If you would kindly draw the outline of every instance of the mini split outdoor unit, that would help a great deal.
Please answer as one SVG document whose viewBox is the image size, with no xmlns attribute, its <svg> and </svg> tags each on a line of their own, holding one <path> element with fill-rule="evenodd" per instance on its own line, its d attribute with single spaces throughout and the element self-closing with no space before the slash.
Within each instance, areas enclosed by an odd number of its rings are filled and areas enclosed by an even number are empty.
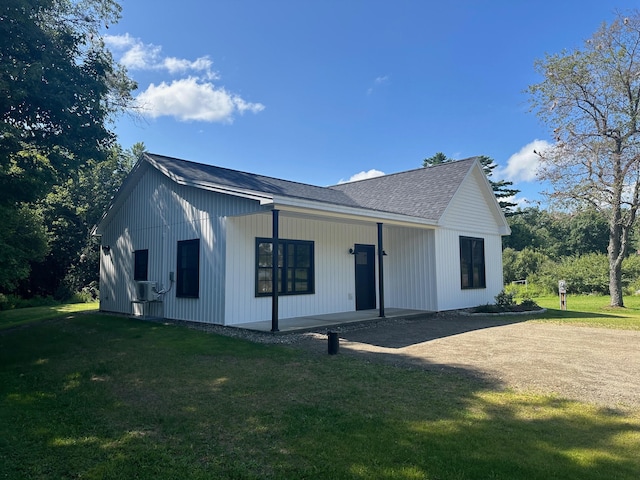
<svg viewBox="0 0 640 480">
<path fill-rule="evenodd" d="M 159 299 L 157 292 L 157 282 L 151 281 L 136 281 L 136 296 L 138 301 L 155 301 Z"/>
</svg>

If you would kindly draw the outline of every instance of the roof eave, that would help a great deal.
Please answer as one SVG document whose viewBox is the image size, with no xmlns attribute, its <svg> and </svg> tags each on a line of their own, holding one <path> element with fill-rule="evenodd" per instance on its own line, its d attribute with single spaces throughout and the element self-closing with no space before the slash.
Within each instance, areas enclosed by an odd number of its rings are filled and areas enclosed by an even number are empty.
<svg viewBox="0 0 640 480">
<path fill-rule="evenodd" d="M 273 201 L 273 208 L 300 213 L 319 214 L 323 214 L 334 217 L 346 219 L 373 221 L 384 223 L 400 225 L 408 225 L 428 227 L 438 227 L 437 221 L 429 219 L 388 212 L 374 210 L 327 203 L 289 197 L 280 197 L 274 196 Z"/>
<path fill-rule="evenodd" d="M 149 155 L 144 154 L 144 159 L 147 161 L 159 171 L 177 184 L 214 192 L 226 194 L 259 201 L 261 205 L 273 203 L 273 196 L 269 194 L 262 192 L 246 189 L 241 189 L 209 182 L 200 182 L 196 180 L 189 180 L 172 172 L 156 161 Z"/>
</svg>

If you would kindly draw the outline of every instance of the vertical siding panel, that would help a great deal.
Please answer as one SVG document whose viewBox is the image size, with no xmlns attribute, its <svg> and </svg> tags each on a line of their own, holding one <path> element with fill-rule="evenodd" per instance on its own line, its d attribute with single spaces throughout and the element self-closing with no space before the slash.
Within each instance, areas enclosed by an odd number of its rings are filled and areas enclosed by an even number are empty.
<svg viewBox="0 0 640 480">
<path fill-rule="evenodd" d="M 443 229 L 436 232 L 438 253 L 437 260 L 438 302 L 439 310 L 446 310 L 476 306 L 494 302 L 495 296 L 503 289 L 502 276 L 502 266 L 501 235 L 480 235 L 476 232 L 447 229 Z M 487 283 L 486 288 L 474 289 L 462 289 L 460 283 L 460 265 L 459 236 L 468 236 L 484 238 L 485 254 L 486 278 Z"/>
<path fill-rule="evenodd" d="M 177 241 L 200 238 L 200 299 L 175 298 L 175 284 L 165 296 L 162 304 L 154 304 L 152 314 L 177 319 L 222 323 L 224 318 L 225 280 L 225 216 L 230 211 L 234 213 L 256 210 L 257 202 L 217 194 L 194 188 L 177 185 L 148 165 L 147 170 L 105 230 L 102 243 L 112 246 L 110 255 L 101 257 L 101 287 L 103 291 L 101 302 L 101 310 L 130 313 L 135 291 L 133 276 L 133 251 L 137 249 L 149 249 L 149 280 L 156 281 L 163 287 L 169 287 L 169 272 L 176 272 L 177 260 Z"/>
<path fill-rule="evenodd" d="M 310 240 L 314 242 L 315 294 L 309 295 L 280 296 L 279 303 L 280 318 L 286 318 L 324 313 L 331 313 L 355 310 L 354 257 L 347 252 L 355 243 L 376 244 L 376 224 L 353 224 L 288 216 L 285 211 L 280 214 L 280 237 L 284 239 L 303 240 Z M 271 300 L 267 297 L 255 297 L 254 279 L 255 275 L 255 237 L 271 237 L 270 214 L 240 216 L 229 220 L 229 244 L 234 243 L 227 250 L 227 288 L 228 294 L 225 312 L 226 324 L 232 324 L 271 319 Z"/>
<path fill-rule="evenodd" d="M 488 203 L 478 200 L 483 199 L 485 194 L 492 195 L 486 192 L 480 185 L 480 181 L 484 182 L 485 178 L 478 178 L 477 175 L 483 175 L 482 173 L 474 171 L 474 175 L 462 184 L 442 218 L 440 222 L 448 228 L 454 228 L 462 230 L 474 232 L 475 235 L 482 234 L 493 234 L 497 233 L 497 226 L 501 219 L 494 215 L 488 207 Z M 492 202 L 496 199 L 487 197 L 487 202 Z"/>
<path fill-rule="evenodd" d="M 385 304 L 391 307 L 430 310 L 435 310 L 435 272 L 431 252 L 433 248 L 433 230 L 428 230 L 395 227 L 386 229 L 385 251 L 389 252 L 385 260 L 385 297 Z"/>
</svg>

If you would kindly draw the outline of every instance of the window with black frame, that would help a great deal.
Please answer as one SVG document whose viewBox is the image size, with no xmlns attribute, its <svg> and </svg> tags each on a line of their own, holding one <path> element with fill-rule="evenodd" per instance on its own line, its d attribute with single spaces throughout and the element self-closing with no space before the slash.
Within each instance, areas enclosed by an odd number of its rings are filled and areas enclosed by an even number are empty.
<svg viewBox="0 0 640 480">
<path fill-rule="evenodd" d="M 148 281 L 148 249 L 134 251 L 134 281 Z"/>
<path fill-rule="evenodd" d="M 484 238 L 464 237 L 460 236 L 460 257 L 461 279 L 461 289 L 486 288 L 485 261 L 484 248 Z"/>
<path fill-rule="evenodd" d="M 178 241 L 177 246 L 176 292 L 176 297 L 189 298 L 199 298 L 199 263 L 200 239 L 191 239 L 193 240 Z"/>
<path fill-rule="evenodd" d="M 278 239 L 278 277 L 276 282 L 278 286 L 278 293 L 283 295 L 314 294 L 314 243 L 310 241 Z M 256 263 L 255 282 L 256 296 L 267 296 L 272 294 L 273 282 L 273 243 L 271 238 L 256 238 Z"/>
</svg>

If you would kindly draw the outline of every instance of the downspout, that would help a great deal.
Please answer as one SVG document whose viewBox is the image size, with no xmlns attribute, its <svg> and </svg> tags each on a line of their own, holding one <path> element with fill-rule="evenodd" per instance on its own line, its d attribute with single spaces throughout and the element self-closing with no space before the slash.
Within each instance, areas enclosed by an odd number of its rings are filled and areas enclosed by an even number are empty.
<svg viewBox="0 0 640 480">
<path fill-rule="evenodd" d="M 272 290 L 272 325 L 271 332 L 278 332 L 278 291 L 279 285 L 278 268 L 279 232 L 279 210 L 273 208 L 272 213 Z"/>
<path fill-rule="evenodd" d="M 383 247 L 383 223 L 377 223 L 378 245 L 378 271 L 379 279 L 378 277 L 379 295 L 379 317 L 385 317 L 384 304 L 384 277 L 383 258 L 385 254 Z"/>
</svg>

